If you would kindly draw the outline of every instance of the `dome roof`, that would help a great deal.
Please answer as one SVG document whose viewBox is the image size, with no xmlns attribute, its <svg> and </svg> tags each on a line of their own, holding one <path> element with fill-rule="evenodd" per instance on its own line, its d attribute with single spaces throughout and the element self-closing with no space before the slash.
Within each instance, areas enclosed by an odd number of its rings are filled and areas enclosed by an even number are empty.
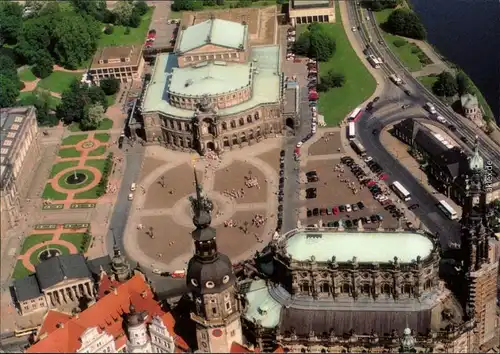
<svg viewBox="0 0 500 354">
<path fill-rule="evenodd" d="M 217 258 L 210 262 L 204 262 L 196 257 L 194 257 L 189 261 L 186 279 L 188 288 L 192 291 L 203 294 L 216 293 L 221 291 L 235 284 L 236 280 L 233 270 L 232 264 L 228 256 L 219 253 Z"/>
<path fill-rule="evenodd" d="M 129 313 L 127 317 L 127 322 L 128 326 L 135 326 L 139 325 L 143 323 L 143 318 L 141 313 L 136 311 L 135 307 L 132 303 L 130 306 Z"/>
</svg>

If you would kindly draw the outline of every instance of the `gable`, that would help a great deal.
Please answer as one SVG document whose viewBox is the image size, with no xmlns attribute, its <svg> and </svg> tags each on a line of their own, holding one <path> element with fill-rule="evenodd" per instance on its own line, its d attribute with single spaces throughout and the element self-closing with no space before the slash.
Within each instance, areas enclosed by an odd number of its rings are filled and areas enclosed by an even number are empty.
<svg viewBox="0 0 500 354">
<path fill-rule="evenodd" d="M 197 48 L 183 53 L 183 56 L 193 55 L 206 54 L 221 53 L 225 53 L 234 52 L 234 48 L 229 48 L 213 44 L 207 44 Z"/>
</svg>

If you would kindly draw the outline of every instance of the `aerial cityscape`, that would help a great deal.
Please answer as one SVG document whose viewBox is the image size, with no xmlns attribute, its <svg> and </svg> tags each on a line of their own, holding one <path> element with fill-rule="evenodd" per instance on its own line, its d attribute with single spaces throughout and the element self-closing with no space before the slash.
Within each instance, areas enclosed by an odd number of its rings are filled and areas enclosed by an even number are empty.
<svg viewBox="0 0 500 354">
<path fill-rule="evenodd" d="M 81 1 L 11 0 L 0 2 L 0 126 L 1 352 L 56 353 L 312 352 L 317 353 L 500 353 L 500 119 L 468 74 L 437 51 L 411 0 L 263 0 Z"/>
</svg>

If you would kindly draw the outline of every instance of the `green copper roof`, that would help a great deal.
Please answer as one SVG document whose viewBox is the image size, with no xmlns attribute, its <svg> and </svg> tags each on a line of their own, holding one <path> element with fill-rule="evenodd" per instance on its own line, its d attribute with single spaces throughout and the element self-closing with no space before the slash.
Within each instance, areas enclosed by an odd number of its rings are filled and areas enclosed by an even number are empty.
<svg viewBox="0 0 500 354">
<path fill-rule="evenodd" d="M 410 263 L 420 256 L 423 260 L 430 255 L 435 246 L 431 240 L 423 234 L 411 232 L 297 232 L 287 240 L 286 250 L 294 260 L 301 261 L 310 260 L 313 255 L 317 261 L 324 262 L 331 261 L 334 255 L 337 262 L 350 262 L 355 256 L 358 263 L 379 263 L 391 261 L 397 256 L 400 263 Z"/>
<path fill-rule="evenodd" d="M 282 305 L 271 296 L 264 280 L 257 280 L 250 283 L 249 287 L 246 291 L 245 296 L 247 301 L 247 305 L 244 317 L 248 320 L 253 322 L 254 320 L 259 321 L 264 328 L 274 328 L 279 324 L 282 307 Z"/>
<path fill-rule="evenodd" d="M 211 63 L 205 62 L 192 67 L 182 68 L 174 68 L 172 72 L 172 77 L 169 86 L 169 91 L 182 95 L 202 96 L 203 95 L 215 95 L 237 90 L 249 85 L 251 82 L 251 65 L 247 64 L 237 64 L 233 63 L 228 65 L 224 62 L 219 62 Z"/>
<path fill-rule="evenodd" d="M 244 49 L 247 41 L 247 26 L 236 22 L 229 21 L 218 19 L 213 19 L 202 22 L 189 27 L 182 31 L 179 38 L 179 44 L 177 48 L 178 52 L 183 53 L 200 47 L 207 44 L 211 44 L 223 47 L 237 49 Z"/>
<path fill-rule="evenodd" d="M 257 70 L 253 75 L 253 79 L 252 96 L 248 101 L 231 107 L 219 109 L 218 114 L 222 116 L 234 114 L 248 110 L 260 105 L 279 102 L 280 98 L 280 75 L 279 46 L 267 46 L 265 47 L 252 48 L 250 61 Z M 142 108 L 143 113 L 150 112 L 160 112 L 168 116 L 188 119 L 193 117 L 194 111 L 185 109 L 181 109 L 170 105 L 169 101 L 168 84 L 178 79 L 173 77 L 177 75 L 186 77 L 181 70 L 194 70 L 190 68 L 178 68 L 177 57 L 175 54 L 164 53 L 157 56 L 156 61 L 151 80 L 146 90 Z M 225 66 L 221 66 L 218 70 L 228 70 L 229 74 L 241 69 L 242 64 L 230 63 Z M 219 87 L 234 87 L 233 83 L 229 82 L 224 84 L 220 83 Z M 229 77 L 229 75 L 220 73 L 220 76 Z M 210 90 L 210 88 L 199 88 L 199 90 Z M 240 69 L 232 69 L 235 65 L 240 67 Z"/>
</svg>

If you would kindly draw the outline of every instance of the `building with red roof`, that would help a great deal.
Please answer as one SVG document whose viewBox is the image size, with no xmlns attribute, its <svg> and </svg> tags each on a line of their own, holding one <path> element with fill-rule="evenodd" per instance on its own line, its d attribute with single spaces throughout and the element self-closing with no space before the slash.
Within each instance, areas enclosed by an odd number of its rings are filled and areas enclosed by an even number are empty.
<svg viewBox="0 0 500 354">
<path fill-rule="evenodd" d="M 47 313 L 43 323 L 37 334 L 37 341 L 26 352 L 31 353 L 60 352 L 111 352 L 155 352 L 168 353 L 190 351 L 187 343 L 174 332 L 175 320 L 171 314 L 162 310 L 144 276 L 138 273 L 124 283 L 117 283 L 110 279 L 103 278 L 102 297 L 83 311 L 72 316 L 58 311 L 52 310 Z"/>
</svg>

